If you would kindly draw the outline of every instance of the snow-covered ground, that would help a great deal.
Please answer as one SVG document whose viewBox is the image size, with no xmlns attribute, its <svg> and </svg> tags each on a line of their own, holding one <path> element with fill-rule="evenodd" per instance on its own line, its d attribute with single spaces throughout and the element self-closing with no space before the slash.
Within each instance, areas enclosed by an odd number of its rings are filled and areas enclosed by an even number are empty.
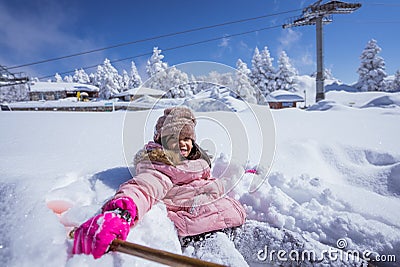
<svg viewBox="0 0 400 267">
<path fill-rule="evenodd" d="M 242 104 L 236 111 L 206 111 L 198 98 L 194 108 L 199 117 L 212 118 L 222 126 L 216 130 L 210 129 L 206 120 L 200 121 L 197 130 L 199 139 L 215 156 L 213 174 L 218 176 L 228 160 L 243 166 L 243 161 L 229 156 L 233 153 L 229 145 L 230 131 L 226 124 L 243 121 L 246 127 L 244 144 L 248 149 L 246 157 L 254 164 L 261 157 L 261 166 L 267 171 L 271 154 L 260 156 L 258 144 L 264 144 L 264 150 L 271 150 L 276 142 L 274 160 L 268 176 L 256 192 L 249 192 L 249 181 L 253 181 L 253 174 L 244 175 L 242 166 L 230 169 L 224 174 L 238 180 L 231 193 L 245 205 L 250 219 L 264 221 L 278 229 L 286 229 L 299 234 L 309 240 L 335 247 L 338 240 L 344 239 L 347 243 L 346 249 L 361 251 L 375 251 L 383 256 L 395 255 L 398 263 L 400 259 L 400 93 L 353 93 L 332 91 L 327 93 L 326 99 L 307 110 L 289 109 L 271 111 L 274 119 L 276 136 L 263 137 L 257 123 L 251 122 L 251 116 L 268 117 L 269 111 L 266 107 L 254 106 L 246 110 Z M 144 142 L 151 139 L 155 120 L 162 112 L 162 108 L 151 112 L 147 111 L 98 113 L 60 112 L 0 112 L 0 190 L 1 208 L 0 231 L 0 258 L 3 266 L 134 266 L 155 265 L 134 257 L 115 253 L 108 254 L 98 260 L 86 255 L 71 255 L 71 240 L 66 239 L 65 225 L 79 224 L 96 213 L 107 198 L 113 195 L 119 184 L 130 177 L 128 163 L 132 154 L 143 146 Z M 127 240 L 180 254 L 180 248 L 174 227 L 167 217 L 165 207 L 158 203 L 130 233 Z M 70 209 L 59 218 L 48 207 L 63 207 Z M 394 263 L 382 262 L 378 264 L 395 266 Z M 272 129 L 263 129 L 262 133 L 270 133 Z M 273 127 L 268 122 L 260 127 Z M 227 158 L 218 157 L 223 152 Z M 265 244 L 257 244 L 261 250 Z M 236 101 L 228 104 L 235 107 Z"/>
</svg>

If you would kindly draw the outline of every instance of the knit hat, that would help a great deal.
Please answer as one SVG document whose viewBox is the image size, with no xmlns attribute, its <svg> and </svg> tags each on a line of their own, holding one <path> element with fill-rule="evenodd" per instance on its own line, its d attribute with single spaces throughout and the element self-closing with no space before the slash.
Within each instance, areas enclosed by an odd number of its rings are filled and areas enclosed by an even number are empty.
<svg viewBox="0 0 400 267">
<path fill-rule="evenodd" d="M 183 106 L 168 108 L 164 110 L 164 115 L 159 118 L 156 124 L 154 134 L 154 141 L 161 144 L 161 138 L 172 135 L 178 138 L 190 138 L 194 141 L 196 140 L 195 129 L 196 119 L 191 109 Z"/>
</svg>

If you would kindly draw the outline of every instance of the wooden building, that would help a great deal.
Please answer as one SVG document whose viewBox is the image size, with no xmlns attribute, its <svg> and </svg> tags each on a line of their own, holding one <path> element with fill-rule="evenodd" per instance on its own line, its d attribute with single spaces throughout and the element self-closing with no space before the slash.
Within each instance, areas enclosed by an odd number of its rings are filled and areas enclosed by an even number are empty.
<svg viewBox="0 0 400 267">
<path fill-rule="evenodd" d="M 93 98 L 97 98 L 99 94 L 99 88 L 95 86 L 86 84 L 75 83 L 57 82 L 31 82 L 30 85 L 29 96 L 31 101 L 42 101 L 57 100 L 66 98 L 71 97 L 76 97 L 81 93 L 85 93 L 88 95 L 89 99 Z"/>
<path fill-rule="evenodd" d="M 286 108 L 297 107 L 297 103 L 304 102 L 304 98 L 301 96 L 295 93 L 289 91 L 283 90 L 277 90 L 272 92 L 266 97 L 266 98 L 269 105 L 271 109 L 279 109 Z"/>
</svg>

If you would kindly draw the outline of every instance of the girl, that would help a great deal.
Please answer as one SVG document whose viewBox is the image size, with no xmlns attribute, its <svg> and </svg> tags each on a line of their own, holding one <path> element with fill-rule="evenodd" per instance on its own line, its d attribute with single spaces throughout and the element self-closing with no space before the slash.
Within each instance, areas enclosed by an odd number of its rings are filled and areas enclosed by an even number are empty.
<svg viewBox="0 0 400 267">
<path fill-rule="evenodd" d="M 164 109 L 164 115 L 159 118 L 155 127 L 154 141 L 149 142 L 145 147 L 136 154 L 134 160 L 136 175 L 130 180 L 121 185 L 115 196 L 102 207 L 102 213 L 90 219 L 81 225 L 75 232 L 73 250 L 73 254 L 92 254 L 94 258 L 98 258 L 107 252 L 112 241 L 116 238 L 126 240 L 130 227 L 134 226 L 156 202 L 163 201 L 166 205 L 169 217 L 175 224 L 180 240 L 189 240 L 202 234 L 230 228 L 242 225 L 245 221 L 246 215 L 245 210 L 239 202 L 225 195 L 222 182 L 210 176 L 211 163 L 209 157 L 196 143 L 195 127 L 196 121 L 192 111 L 184 106 Z"/>
</svg>

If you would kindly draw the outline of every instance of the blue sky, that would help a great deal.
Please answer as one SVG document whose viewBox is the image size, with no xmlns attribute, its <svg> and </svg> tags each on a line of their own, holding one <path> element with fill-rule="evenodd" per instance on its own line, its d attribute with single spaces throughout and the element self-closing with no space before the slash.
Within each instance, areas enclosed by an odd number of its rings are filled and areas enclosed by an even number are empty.
<svg viewBox="0 0 400 267">
<path fill-rule="evenodd" d="M 111 61 L 132 57 L 142 74 L 149 55 L 143 56 L 138 55 L 151 53 L 155 45 L 163 51 L 164 59 L 170 66 L 192 61 L 212 61 L 235 67 L 236 61 L 240 58 L 250 66 L 253 53 L 256 46 L 260 49 L 268 45 L 276 67 L 279 52 L 284 49 L 300 74 L 310 74 L 316 70 L 315 41 L 315 26 L 308 26 L 285 29 L 278 27 L 292 17 L 301 15 L 301 9 L 316 1 L 310 0 L 246 0 L 192 1 L 188 0 L 118 1 L 93 1 L 71 0 L 67 1 L 35 0 L 0 0 L 0 64 L 10 67 L 110 46 L 176 32 L 271 14 L 286 12 L 289 13 L 189 33 L 142 42 L 72 58 L 12 69 L 13 72 L 23 71 L 32 76 L 43 77 L 100 64 L 108 57 Z M 325 67 L 330 68 L 335 77 L 347 83 L 355 82 L 358 78 L 357 69 L 360 64 L 360 56 L 368 41 L 375 38 L 382 49 L 381 55 L 385 60 L 387 73 L 392 76 L 400 67 L 400 54 L 398 50 L 400 18 L 400 3 L 396 0 L 360 0 L 363 6 L 353 14 L 345 15 L 334 15 L 332 24 L 324 26 Z M 254 31 L 249 34 L 231 37 L 177 49 L 168 49 L 183 45 L 245 32 Z M 120 71 L 130 69 L 130 59 L 113 64 Z M 95 68 L 85 70 L 89 73 L 95 71 Z M 269 26 L 270 29 L 255 31 Z"/>
</svg>

